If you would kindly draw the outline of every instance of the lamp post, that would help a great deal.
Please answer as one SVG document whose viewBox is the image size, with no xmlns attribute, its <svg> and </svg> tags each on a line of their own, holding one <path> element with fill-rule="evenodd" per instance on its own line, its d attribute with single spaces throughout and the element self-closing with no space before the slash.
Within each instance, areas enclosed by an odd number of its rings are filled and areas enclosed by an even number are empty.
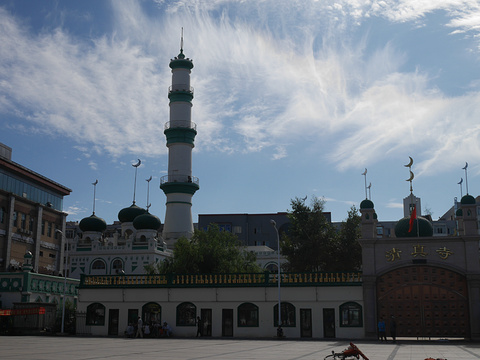
<svg viewBox="0 0 480 360">
<path fill-rule="evenodd" d="M 63 232 L 61 230 L 57 229 L 56 228 L 55 232 L 61 234 L 62 240 L 62 245 L 66 250 L 65 249 L 64 259 L 64 270 L 63 268 L 64 278 L 63 296 L 62 313 L 61 331 L 62 335 L 64 333 L 65 315 L 66 292 L 67 276 L 66 267 L 67 269 L 67 264 L 68 248 L 66 243 L 66 239 Z"/>
<path fill-rule="evenodd" d="M 277 238 L 277 258 L 278 278 L 278 326 L 282 326 L 281 315 L 281 284 L 280 271 L 281 273 L 280 264 L 280 242 L 279 233 L 276 224 L 275 220 L 271 219 L 270 222 L 275 230 Z"/>
</svg>

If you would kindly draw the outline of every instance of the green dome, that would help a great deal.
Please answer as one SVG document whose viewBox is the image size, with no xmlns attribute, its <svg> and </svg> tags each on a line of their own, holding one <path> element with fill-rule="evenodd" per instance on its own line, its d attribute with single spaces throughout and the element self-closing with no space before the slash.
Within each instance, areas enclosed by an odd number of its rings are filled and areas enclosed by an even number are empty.
<svg viewBox="0 0 480 360">
<path fill-rule="evenodd" d="M 25 260 L 27 258 L 33 258 L 33 256 L 31 252 L 29 251 L 27 251 L 24 256 Z"/>
<path fill-rule="evenodd" d="M 127 208 L 125 208 L 119 211 L 118 216 L 119 221 L 123 223 L 126 222 L 133 222 L 133 221 L 136 217 L 145 213 L 147 211 L 144 209 L 139 207 L 134 204 Z"/>
<path fill-rule="evenodd" d="M 80 221 L 79 226 L 82 232 L 92 231 L 93 232 L 102 232 L 107 229 L 107 225 L 104 219 L 98 217 L 94 214 L 93 214 L 89 217 L 85 218 Z"/>
<path fill-rule="evenodd" d="M 183 68 L 191 70 L 194 66 L 190 58 L 185 58 L 185 54 L 184 56 L 183 51 L 181 48 L 180 54 L 176 57 L 172 59 L 169 65 L 171 69 L 179 68 Z"/>
<path fill-rule="evenodd" d="M 377 214 L 375 213 L 377 212 L 374 212 L 373 217 L 373 219 L 377 220 L 378 218 Z"/>
<path fill-rule="evenodd" d="M 458 208 L 455 214 L 457 217 L 461 217 L 463 216 L 463 212 L 461 208 Z"/>
<path fill-rule="evenodd" d="M 159 229 L 161 225 L 161 221 L 158 217 L 147 212 L 143 214 L 138 216 L 134 219 L 133 224 L 134 228 L 138 230 L 144 230 L 148 229 L 153 230 L 157 230 Z"/>
<path fill-rule="evenodd" d="M 461 200 L 461 204 L 463 205 L 467 205 L 476 204 L 475 198 L 473 196 L 466 194 L 468 195 L 463 196 Z"/>
<path fill-rule="evenodd" d="M 418 217 L 414 221 L 412 231 L 408 232 L 409 229 L 410 217 L 405 217 L 397 222 L 395 229 L 395 233 L 396 237 L 400 238 L 409 237 L 417 237 L 417 221 L 418 223 L 419 237 L 429 237 L 433 236 L 433 228 L 432 224 L 428 220 L 423 217 Z"/>
<path fill-rule="evenodd" d="M 360 204 L 360 209 L 372 209 L 374 208 L 374 204 L 371 200 L 365 199 Z"/>
</svg>

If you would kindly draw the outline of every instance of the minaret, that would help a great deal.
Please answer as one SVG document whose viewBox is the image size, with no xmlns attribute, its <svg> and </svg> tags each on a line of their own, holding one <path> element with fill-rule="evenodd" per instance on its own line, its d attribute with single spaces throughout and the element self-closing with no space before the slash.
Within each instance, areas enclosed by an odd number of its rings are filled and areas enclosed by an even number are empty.
<svg viewBox="0 0 480 360">
<path fill-rule="evenodd" d="M 192 151 L 196 134 L 196 124 L 191 121 L 191 111 L 193 95 L 193 89 L 190 85 L 190 74 L 193 67 L 193 62 L 183 54 L 183 33 L 182 36 L 180 54 L 172 60 L 169 65 L 172 70 L 172 84 L 169 90 L 170 121 L 165 124 L 164 133 L 166 137 L 169 156 L 168 161 L 168 175 L 162 177 L 160 187 L 164 192 L 167 198 L 166 203 L 166 212 L 162 239 L 170 245 L 183 236 L 190 238 L 193 233 L 193 225 L 191 211 L 192 197 L 199 188 L 198 178 L 192 176 Z"/>
</svg>

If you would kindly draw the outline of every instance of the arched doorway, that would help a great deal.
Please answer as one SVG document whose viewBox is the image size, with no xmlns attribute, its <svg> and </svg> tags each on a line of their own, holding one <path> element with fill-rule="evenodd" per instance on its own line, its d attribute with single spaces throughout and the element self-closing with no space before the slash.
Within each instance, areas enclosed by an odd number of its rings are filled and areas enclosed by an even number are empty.
<svg viewBox="0 0 480 360">
<path fill-rule="evenodd" d="M 377 278 L 377 313 L 378 319 L 383 317 L 387 324 L 387 337 L 389 333 L 389 323 L 391 316 L 395 316 L 397 325 L 397 337 L 457 337 L 468 338 L 470 334 L 468 295 L 466 277 L 453 271 L 438 267 L 423 265 L 415 265 L 393 270 Z"/>
</svg>

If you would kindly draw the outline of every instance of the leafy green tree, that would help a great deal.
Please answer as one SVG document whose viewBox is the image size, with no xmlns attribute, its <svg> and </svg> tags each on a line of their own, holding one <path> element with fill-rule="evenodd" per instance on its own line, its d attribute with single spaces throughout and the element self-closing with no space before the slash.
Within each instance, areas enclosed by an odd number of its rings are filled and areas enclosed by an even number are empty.
<svg viewBox="0 0 480 360">
<path fill-rule="evenodd" d="M 159 273 L 199 273 L 203 274 L 218 273 L 245 273 L 262 272 L 261 268 L 257 265 L 255 254 L 246 250 L 240 243 L 237 237 L 233 234 L 229 232 L 220 230 L 217 225 L 210 225 L 206 231 L 196 230 L 191 239 L 181 238 L 175 243 L 173 251 L 173 257 L 157 264 L 150 264 L 145 267 L 145 271 L 150 274 Z"/>
<path fill-rule="evenodd" d="M 352 207 L 348 213 L 348 217 L 341 225 L 338 232 L 324 215 L 324 199 L 313 198 L 310 206 L 305 204 L 306 199 L 295 198 L 291 202 L 292 209 L 289 215 L 291 225 L 287 234 L 283 234 L 281 244 L 281 253 L 287 258 L 288 262 L 285 267 L 286 271 L 299 272 L 336 271 L 354 271 L 361 268 L 361 247 L 357 240 L 360 235 L 360 217 L 356 208 Z"/>
<path fill-rule="evenodd" d="M 288 234 L 283 234 L 281 244 L 281 253 L 287 258 L 288 262 L 286 266 L 288 271 L 299 272 L 309 272 L 324 271 L 330 268 L 332 262 L 331 255 L 334 250 L 336 234 L 334 227 L 327 219 L 323 213 L 325 200 L 314 197 L 310 206 L 305 204 L 306 199 L 295 198 L 291 202 L 292 210 L 289 214 L 289 218 L 291 223 Z"/>
<path fill-rule="evenodd" d="M 361 218 L 356 207 L 352 206 L 350 209 L 346 220 L 342 222 L 337 238 L 337 244 L 335 254 L 336 262 L 333 264 L 332 271 L 357 271 L 361 269 L 362 259 L 362 251 L 360 243 L 358 241 L 361 235 L 360 222 L 361 224 Z"/>
</svg>

